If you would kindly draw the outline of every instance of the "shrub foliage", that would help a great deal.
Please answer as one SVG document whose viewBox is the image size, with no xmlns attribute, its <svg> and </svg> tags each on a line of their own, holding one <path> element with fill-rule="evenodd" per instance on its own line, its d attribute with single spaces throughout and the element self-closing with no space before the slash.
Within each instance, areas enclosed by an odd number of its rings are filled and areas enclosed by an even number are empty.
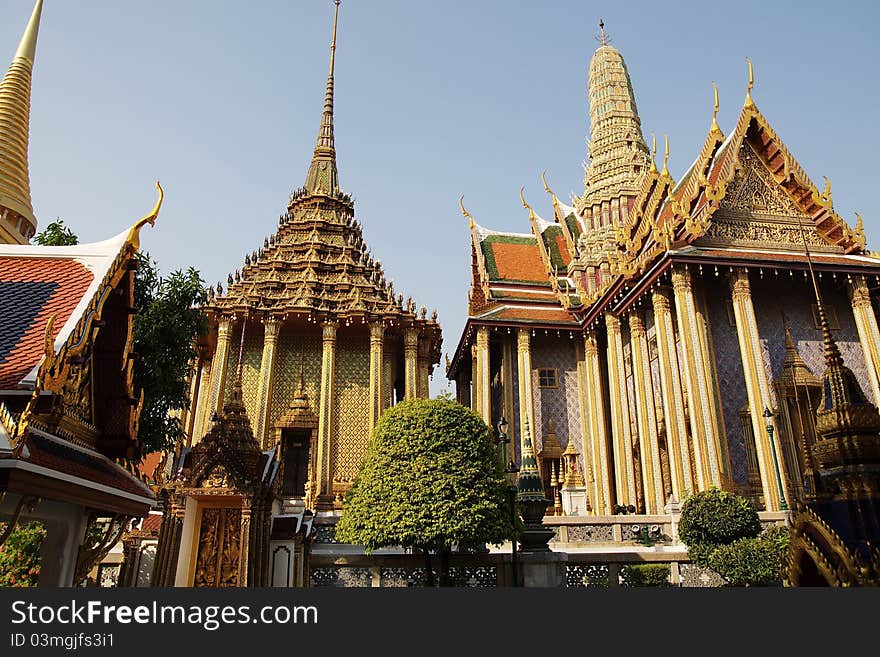
<svg viewBox="0 0 880 657">
<path fill-rule="evenodd" d="M 623 585 L 632 587 L 639 586 L 669 586 L 670 568 L 668 564 L 662 563 L 656 564 L 628 564 L 621 571 Z"/>
<path fill-rule="evenodd" d="M 740 539 L 728 545 L 719 546 L 710 554 L 709 565 L 732 585 L 739 586 L 779 586 L 782 582 L 781 568 L 787 552 L 789 543 L 789 530 L 784 527 L 771 527 L 757 537 Z"/>
<path fill-rule="evenodd" d="M 36 586 L 40 570 L 40 548 L 46 532 L 41 523 L 36 520 L 27 524 L 18 526 L 13 530 L 0 550 L 0 587 L 31 587 Z"/>
</svg>

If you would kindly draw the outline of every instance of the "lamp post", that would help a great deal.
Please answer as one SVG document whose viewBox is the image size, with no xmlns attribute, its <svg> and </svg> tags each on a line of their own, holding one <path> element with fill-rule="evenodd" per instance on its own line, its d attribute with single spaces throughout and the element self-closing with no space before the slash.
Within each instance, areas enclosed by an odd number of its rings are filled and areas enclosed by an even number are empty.
<svg viewBox="0 0 880 657">
<path fill-rule="evenodd" d="M 517 467 L 513 458 L 507 459 L 507 446 L 511 439 L 507 436 L 508 423 L 502 415 L 498 423 L 498 438 L 501 449 L 501 463 L 505 466 L 507 499 L 512 532 L 511 543 L 512 586 L 519 586 L 517 555 L 517 547 L 516 522 L 517 518 L 516 501 L 519 468 Z"/>
<path fill-rule="evenodd" d="M 766 420 L 766 428 L 768 432 L 771 446 L 780 499 L 780 510 L 788 510 L 788 506 L 786 501 L 785 494 L 780 471 L 776 448 L 776 444 L 774 440 L 774 427 L 771 420 L 773 414 L 768 407 L 764 408 L 763 416 Z"/>
</svg>

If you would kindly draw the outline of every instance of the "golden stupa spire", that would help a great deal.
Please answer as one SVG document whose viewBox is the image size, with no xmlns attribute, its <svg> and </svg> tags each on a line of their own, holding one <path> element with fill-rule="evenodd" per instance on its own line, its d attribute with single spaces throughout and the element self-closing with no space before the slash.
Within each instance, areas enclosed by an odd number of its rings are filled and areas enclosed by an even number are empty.
<svg viewBox="0 0 880 657">
<path fill-rule="evenodd" d="M 333 116 L 334 104 L 334 78 L 336 39 L 340 0 L 334 0 L 335 8 L 329 68 L 325 94 L 323 113 L 315 148 L 307 176 L 305 187 L 308 192 L 333 196 L 339 193 L 338 173 L 336 159 Z"/>
<path fill-rule="evenodd" d="M 754 108 L 755 106 L 751 96 L 751 91 L 754 85 L 754 77 L 753 66 L 751 60 L 746 56 L 746 60 L 748 64 L 749 76 L 749 82 L 748 82 L 746 98 L 745 102 L 745 106 L 750 108 Z"/>
<path fill-rule="evenodd" d="M 665 151 L 662 171 L 661 172 L 661 177 L 669 177 L 668 164 L 669 154 L 670 156 L 669 148 L 669 144 L 668 135 L 664 135 L 665 141 Z"/>
<path fill-rule="evenodd" d="M 0 218 L 0 242 L 26 243 L 35 232 L 37 223 L 33 212 L 29 182 L 28 153 L 31 80 L 43 0 L 37 0 L 32 14 L 8 71 L 0 82 Z"/>
</svg>

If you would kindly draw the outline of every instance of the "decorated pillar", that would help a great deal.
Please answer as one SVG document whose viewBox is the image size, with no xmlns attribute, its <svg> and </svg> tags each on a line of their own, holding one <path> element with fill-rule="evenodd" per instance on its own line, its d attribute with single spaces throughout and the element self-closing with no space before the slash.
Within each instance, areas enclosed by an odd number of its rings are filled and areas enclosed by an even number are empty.
<svg viewBox="0 0 880 657">
<path fill-rule="evenodd" d="M 592 505 L 596 515 L 609 515 L 613 514 L 611 484 L 612 478 L 609 466 L 608 439 L 605 412 L 605 395 L 597 342 L 594 332 L 584 336 L 585 360 L 584 375 L 585 383 L 583 393 L 586 397 L 589 422 L 589 433 L 593 454 L 591 492 L 593 497 Z"/>
<path fill-rule="evenodd" d="M 514 416 L 515 410 L 515 406 L 514 402 L 515 398 L 514 380 L 515 346 L 513 336 L 507 334 L 501 342 L 502 356 L 501 366 L 502 388 L 502 409 L 500 415 L 507 419 L 512 428 L 515 426 Z M 508 459 L 515 459 L 515 447 L 508 456 Z M 510 446 L 513 448 L 513 442 Z"/>
<path fill-rule="evenodd" d="M 491 399 L 489 357 L 489 331 L 487 327 L 480 327 L 477 329 L 476 344 L 476 353 L 478 370 L 479 376 L 478 387 L 479 392 L 477 412 L 490 427 L 492 426 L 491 403 Z"/>
<path fill-rule="evenodd" d="M 666 439 L 673 493 L 677 500 L 681 501 L 685 491 L 695 492 L 696 488 L 690 462 L 687 430 L 677 351 L 671 309 L 671 290 L 665 286 L 660 286 L 654 289 L 652 296 L 660 378 L 662 403 L 666 429 Z"/>
<path fill-rule="evenodd" d="M 534 413 L 533 406 L 531 350 L 529 329 L 519 329 L 517 335 L 518 376 L 519 386 L 520 431 L 522 435 L 526 424 L 533 426 Z"/>
<path fill-rule="evenodd" d="M 773 443 L 779 435 L 778 427 L 774 426 L 773 437 L 769 435 L 766 424 L 768 420 L 775 424 L 775 418 L 763 418 L 763 409 L 773 407 L 767 375 L 764 365 L 763 357 L 750 289 L 748 273 L 745 269 L 737 268 L 730 276 L 734 313 L 745 379 L 748 402 L 756 448 L 759 470 L 766 511 L 780 511 L 780 496 L 776 478 L 776 467 L 782 468 L 782 451 Z M 780 471 L 780 476 L 784 479 L 784 474 Z M 774 449 L 777 457 L 774 461 Z"/>
<path fill-rule="evenodd" d="M 646 332 L 641 312 L 632 312 L 629 317 L 630 335 L 633 373 L 633 382 L 638 430 L 641 442 L 641 465 L 646 513 L 651 514 L 661 513 L 665 504 L 656 415 L 654 404 L 654 394 Z"/>
<path fill-rule="evenodd" d="M 258 404 L 254 435 L 259 445 L 264 448 L 268 447 L 267 440 L 268 425 L 271 414 L 271 392 L 273 387 L 276 350 L 281 321 L 271 317 L 264 322 L 264 342 L 262 354 L 260 374 L 257 393 Z"/>
<path fill-rule="evenodd" d="M 218 326 L 218 335 L 217 344 L 213 361 L 213 371 L 211 391 L 209 417 L 215 410 L 219 415 L 222 411 L 229 348 L 232 330 L 232 319 L 228 317 L 221 317 Z"/>
<path fill-rule="evenodd" d="M 611 408 L 611 422 L 614 445 L 613 456 L 617 503 L 626 505 L 637 503 L 637 497 L 634 468 L 630 419 L 621 330 L 619 319 L 610 313 L 605 313 L 605 317 L 608 339 L 608 365 Z"/>
<path fill-rule="evenodd" d="M 866 365 L 875 405 L 880 406 L 880 334 L 875 314 L 873 310 L 866 281 L 864 275 L 853 276 L 850 283 L 852 307 L 861 345 L 864 352 Z"/>
<path fill-rule="evenodd" d="M 250 566 L 249 551 L 251 547 L 250 543 L 251 533 L 251 500 L 249 496 L 245 496 L 242 500 L 240 526 L 239 549 L 239 569 L 237 586 L 242 587 L 252 586 L 255 584 L 252 579 L 252 570 Z"/>
<path fill-rule="evenodd" d="M 418 396 L 417 375 L 418 342 L 419 334 L 419 330 L 415 328 L 406 328 L 404 335 L 405 380 L 405 398 L 410 399 Z"/>
<path fill-rule="evenodd" d="M 674 294 L 680 339 L 682 343 L 682 360 L 680 364 L 688 396 L 688 405 L 694 452 L 695 479 L 699 490 L 704 490 L 712 486 L 721 487 L 721 469 L 719 461 L 719 447 L 721 437 L 717 435 L 718 423 L 712 415 L 715 407 L 709 398 L 714 394 L 705 375 L 705 363 L 709 355 L 705 349 L 705 344 L 700 335 L 700 327 L 697 321 L 691 274 L 684 268 L 676 267 L 672 273 Z"/>
<path fill-rule="evenodd" d="M 211 412 L 210 405 L 211 387 L 212 361 L 205 361 L 202 367 L 196 411 L 193 415 L 194 423 L 191 438 L 191 446 L 197 444 L 208 430 L 208 424 Z"/>
<path fill-rule="evenodd" d="M 384 343 L 384 325 L 382 321 L 374 321 L 369 324 L 370 336 L 369 340 L 370 348 L 369 399 L 370 399 L 369 426 L 370 432 L 376 424 L 383 411 L 385 390 L 383 369 L 384 365 L 384 357 L 383 353 Z"/>
<path fill-rule="evenodd" d="M 417 370 L 417 397 L 426 399 L 430 397 L 429 390 L 430 348 L 430 343 L 425 335 L 420 337 L 418 345 Z"/>
<path fill-rule="evenodd" d="M 322 325 L 322 334 L 323 346 L 319 412 L 317 472 L 318 494 L 317 506 L 318 510 L 326 510 L 332 508 L 333 500 L 333 493 L 331 487 L 331 465 L 330 461 L 331 447 L 331 441 L 333 434 L 333 406 L 335 378 L 335 356 L 338 321 L 324 321 Z"/>
</svg>

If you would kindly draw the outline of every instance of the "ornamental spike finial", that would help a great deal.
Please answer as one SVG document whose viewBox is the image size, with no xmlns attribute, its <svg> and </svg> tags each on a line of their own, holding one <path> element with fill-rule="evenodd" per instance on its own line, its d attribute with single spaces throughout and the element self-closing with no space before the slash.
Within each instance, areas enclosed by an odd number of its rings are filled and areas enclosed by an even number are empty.
<svg viewBox="0 0 880 657">
<path fill-rule="evenodd" d="M 558 210 L 559 203 L 558 199 L 556 195 L 551 189 L 546 179 L 546 170 L 544 170 L 541 175 L 541 179 L 544 186 L 545 192 L 549 194 L 551 198 L 554 210 Z"/>
<path fill-rule="evenodd" d="M 609 42 L 608 36 L 605 30 L 604 20 L 600 18 L 599 25 L 600 31 L 598 37 L 597 37 L 600 42 L 602 46 L 607 46 Z"/>
<path fill-rule="evenodd" d="M 718 88 L 715 82 L 712 83 L 714 94 L 714 104 L 712 120 L 711 128 L 711 132 L 721 132 L 720 128 L 717 122 L 717 116 L 719 109 L 719 101 Z"/>
<path fill-rule="evenodd" d="M 749 80 L 747 88 L 746 100 L 745 105 L 752 108 L 754 107 L 754 103 L 751 97 L 751 91 L 754 85 L 754 78 L 753 65 L 749 57 L 745 57 L 748 64 L 749 74 Z"/>
<path fill-rule="evenodd" d="M 473 216 L 466 210 L 463 204 L 463 195 L 461 195 L 459 201 L 460 208 L 463 216 L 469 220 L 469 225 L 470 229 L 473 229 L 475 224 Z"/>
<path fill-rule="evenodd" d="M 520 190 L 520 197 L 522 204 L 524 208 L 528 209 L 529 215 L 530 220 L 534 220 L 536 215 L 532 207 L 528 203 L 524 197 L 524 185 Z"/>
<path fill-rule="evenodd" d="M 661 176 L 669 176 L 668 168 L 667 168 L 669 156 L 669 144 L 668 135 L 664 135 L 665 141 L 665 152 L 664 157 L 663 168 L 661 172 Z"/>
<path fill-rule="evenodd" d="M 654 174 L 658 173 L 655 160 L 657 151 L 656 135 L 652 133 L 652 148 L 649 168 L 650 172 Z"/>
</svg>

